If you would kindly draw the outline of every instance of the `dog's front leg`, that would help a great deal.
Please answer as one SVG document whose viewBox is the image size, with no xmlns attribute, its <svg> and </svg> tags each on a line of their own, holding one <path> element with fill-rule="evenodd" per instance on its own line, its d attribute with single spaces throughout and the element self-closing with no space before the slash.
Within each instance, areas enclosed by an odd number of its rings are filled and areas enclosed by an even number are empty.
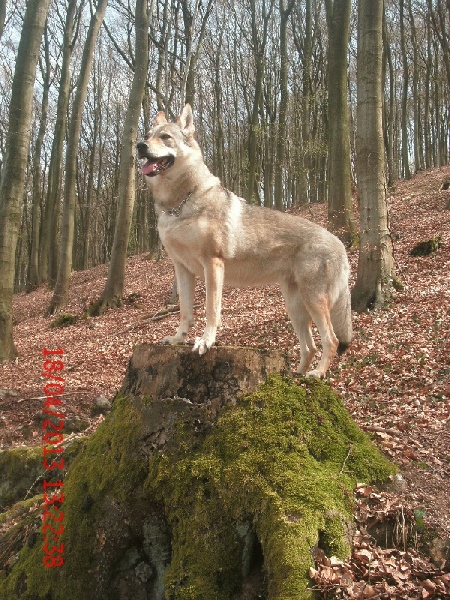
<svg viewBox="0 0 450 600">
<path fill-rule="evenodd" d="M 195 275 L 188 271 L 183 265 L 174 262 L 174 265 L 178 291 L 180 307 L 180 324 L 174 336 L 166 336 L 161 343 L 173 345 L 184 343 L 186 339 L 189 329 L 193 323 L 194 319 L 193 312 L 195 285 Z"/>
<path fill-rule="evenodd" d="M 211 258 L 204 266 L 206 293 L 206 326 L 202 337 L 196 338 L 193 351 L 197 351 L 201 356 L 215 343 L 217 327 L 219 326 L 221 318 L 221 311 L 222 293 L 224 277 L 224 261 L 219 258 Z"/>
</svg>

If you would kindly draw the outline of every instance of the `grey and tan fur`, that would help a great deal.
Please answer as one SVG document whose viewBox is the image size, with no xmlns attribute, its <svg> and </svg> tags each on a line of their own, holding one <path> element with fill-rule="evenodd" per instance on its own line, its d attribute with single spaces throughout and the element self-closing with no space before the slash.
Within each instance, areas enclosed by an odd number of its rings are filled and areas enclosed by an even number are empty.
<svg viewBox="0 0 450 600">
<path fill-rule="evenodd" d="M 139 158 L 143 159 L 142 171 L 153 194 L 158 220 L 158 229 L 162 242 L 174 264 L 180 300 L 180 323 L 175 335 L 165 338 L 163 342 L 173 344 L 184 343 L 194 319 L 193 313 L 195 278 L 200 277 L 206 282 L 206 326 L 202 336 L 195 339 L 194 349 L 203 355 L 215 342 L 217 329 L 220 323 L 223 286 L 252 287 L 279 284 L 292 323 L 300 342 L 301 358 L 298 372 L 320 378 L 324 376 L 337 350 L 345 349 L 351 341 L 352 334 L 349 287 L 349 266 L 344 246 L 335 236 L 320 226 L 302 218 L 251 205 L 222 187 L 220 181 L 208 170 L 194 136 L 195 129 L 191 107 L 186 105 L 176 123 L 168 123 L 164 113 L 158 113 L 153 127 L 137 146 Z M 323 348 L 322 357 L 316 369 L 308 372 L 316 352 L 311 330 L 312 320 L 318 328 Z"/>
</svg>

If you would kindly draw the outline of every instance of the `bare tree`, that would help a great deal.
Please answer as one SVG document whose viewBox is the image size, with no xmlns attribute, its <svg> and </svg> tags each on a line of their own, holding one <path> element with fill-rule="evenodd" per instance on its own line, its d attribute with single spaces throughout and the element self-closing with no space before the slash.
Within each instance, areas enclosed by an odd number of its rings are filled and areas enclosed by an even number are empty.
<svg viewBox="0 0 450 600">
<path fill-rule="evenodd" d="M 310 148 L 311 144 L 311 114 L 312 92 L 312 71 L 313 41 L 312 26 L 313 20 L 311 0 L 305 0 L 304 25 L 304 41 L 301 43 L 295 27 L 293 27 L 293 40 L 298 52 L 302 57 L 301 109 L 301 129 L 302 149 L 300 171 L 300 179 L 297 202 L 302 205 L 309 201 L 308 174 L 311 164 Z M 303 15 L 299 13 L 295 20 L 300 21 Z M 297 4 L 297 11 L 300 7 Z"/>
<path fill-rule="evenodd" d="M 68 138 L 68 150 L 66 158 L 66 174 L 64 194 L 63 216 L 60 257 L 57 280 L 52 300 L 48 312 L 53 313 L 64 306 L 67 302 L 69 292 L 70 278 L 72 266 L 72 256 L 74 232 L 74 224 L 76 193 L 76 173 L 77 149 L 80 136 L 82 112 L 86 96 L 93 59 L 96 40 L 102 23 L 108 0 L 98 0 L 96 11 L 92 16 L 83 53 L 77 87 L 73 105 Z"/>
<path fill-rule="evenodd" d="M 352 107 L 356 78 L 353 51 L 348 47 L 348 0 L 306 0 L 292 4 L 292 0 L 244 0 L 217 2 L 210 0 L 154 0 L 149 29 L 149 69 L 146 117 L 156 108 L 174 114 L 185 99 L 194 102 L 201 126 L 198 133 L 206 159 L 228 187 L 252 201 L 280 209 L 307 202 L 329 202 L 329 227 L 349 241 L 346 218 L 351 216 L 351 207 L 341 210 L 341 200 L 350 202 L 349 165 L 356 165 L 354 114 Z M 135 0 L 115 0 L 106 10 L 104 24 L 108 31 L 94 47 L 95 77 L 81 65 L 83 46 L 76 43 L 78 30 L 85 40 L 89 21 L 83 27 L 87 11 L 94 12 L 99 0 L 58 0 L 53 3 L 47 22 L 51 79 L 45 83 L 44 53 L 39 95 L 33 99 L 35 122 L 32 148 L 26 168 L 27 177 L 16 252 L 15 289 L 31 288 L 39 281 L 55 286 L 61 245 L 73 247 L 73 260 L 65 252 L 65 279 L 68 283 L 67 267 L 86 268 L 110 260 L 120 206 L 119 167 L 126 108 L 134 70 Z M 384 137 L 390 184 L 394 184 L 414 158 L 415 168 L 442 166 L 449 162 L 450 150 L 448 143 L 450 34 L 446 0 L 385 0 L 383 85 L 384 97 Z M 7 117 L 14 71 L 14 44 L 20 33 L 27 2 L 9 0 L 0 47 L 0 167 L 6 155 Z M 137 189 L 127 252 L 145 251 L 156 247 L 155 217 L 146 192 Z M 79 110 L 74 104 L 81 69 L 89 82 L 78 145 L 67 143 L 72 116 Z M 65 201 L 64 227 L 59 231 L 64 197 L 70 186 L 77 191 L 73 205 Z M 44 133 L 44 91 L 49 84 L 48 122 Z M 346 144 L 347 105 L 350 109 L 350 150 Z M 0 0 L 0 35 L 5 2 Z M 65 234 L 73 230 L 73 244 Z M 74 217 L 74 225 L 65 225 Z"/>
<path fill-rule="evenodd" d="M 445 13 L 444 0 L 437 0 L 435 8 L 433 8 L 432 0 L 427 0 L 427 4 L 434 32 L 437 37 L 442 48 L 443 60 L 446 71 L 448 83 L 450 87 L 450 35 L 449 30 L 450 26 L 449 22 L 450 18 L 450 0 L 447 0 L 447 16 Z"/>
<path fill-rule="evenodd" d="M 288 67 L 287 62 L 288 58 L 287 47 L 287 28 L 288 20 L 294 5 L 294 0 L 290 0 L 288 4 L 285 0 L 279 0 L 280 22 L 280 92 L 279 115 L 278 136 L 276 148 L 275 190 L 275 208 L 282 211 L 285 207 L 284 199 L 283 176 L 283 172 L 285 168 L 286 142 L 286 126 L 288 103 Z"/>
<path fill-rule="evenodd" d="M 400 0 L 400 25 L 401 45 L 403 65 L 403 82 L 402 105 L 401 121 L 402 139 L 402 163 L 404 176 L 408 179 L 412 178 L 409 164 L 408 133 L 408 116 L 407 112 L 408 108 L 409 76 L 409 65 L 406 47 L 404 5 L 406 0 Z"/>
<path fill-rule="evenodd" d="M 57 274 L 57 234 L 59 222 L 59 206 L 62 184 L 64 142 L 67 128 L 67 113 L 69 104 L 70 88 L 70 63 L 77 36 L 81 13 L 85 0 L 69 0 L 64 21 L 62 48 L 62 61 L 60 74 L 55 127 L 53 135 L 46 198 L 40 243 L 40 249 L 39 282 L 48 281 L 51 286 L 55 285 Z"/>
<path fill-rule="evenodd" d="M 397 171 L 394 164 L 394 131 L 395 117 L 394 113 L 395 105 L 395 78 L 391 47 L 391 41 L 387 26 L 385 16 L 383 19 L 383 38 L 384 50 L 383 54 L 384 66 L 384 70 L 388 79 L 387 85 L 389 90 L 388 95 L 388 99 L 384 103 L 384 131 L 388 177 L 388 186 L 392 187 L 397 177 Z"/>
<path fill-rule="evenodd" d="M 181 107 L 187 102 L 194 106 L 195 86 L 195 71 L 206 30 L 207 22 L 213 6 L 213 0 L 208 0 L 206 7 L 201 15 L 201 10 L 202 4 L 201 0 L 195 0 L 195 6 L 193 11 L 189 10 L 188 2 L 181 2 L 185 31 L 186 55 L 186 62 L 184 74 L 182 81 L 180 96 L 181 96 Z M 200 21 L 200 29 L 196 40 L 194 40 L 196 26 L 199 19 Z"/>
<path fill-rule="evenodd" d="M 331 230 L 349 246 L 353 241 L 355 234 L 355 225 L 353 215 L 351 187 L 351 162 L 348 102 L 347 98 L 349 26 L 350 22 L 351 0 L 326 0 L 325 4 L 329 38 L 328 45 L 328 113 L 329 135 L 328 147 L 329 177 L 328 213 Z"/>
<path fill-rule="evenodd" d="M 0 362 L 12 359 L 17 353 L 13 340 L 12 305 L 14 282 L 16 246 L 21 217 L 21 210 L 29 145 L 35 75 L 41 41 L 49 6 L 51 0 L 29 0 L 27 4 L 15 67 L 10 104 L 8 134 L 6 144 L 6 153 L 0 185 Z"/>
<path fill-rule="evenodd" d="M 394 268 L 392 242 L 389 228 L 386 195 L 385 166 L 382 120 L 382 51 L 383 47 L 382 30 L 383 0 L 360 0 L 358 7 L 357 97 L 356 165 L 360 200 L 360 250 L 356 283 L 352 293 L 352 304 L 354 309 L 360 311 L 383 305 L 389 300 L 392 287 Z"/>
<path fill-rule="evenodd" d="M 257 148 L 259 133 L 259 114 L 263 91 L 263 85 L 265 62 L 264 56 L 268 37 L 268 26 L 270 22 L 273 10 L 275 0 L 264 0 L 261 4 L 261 24 L 257 14 L 257 4 L 256 0 L 249 0 L 251 15 L 251 37 L 254 55 L 255 65 L 255 82 L 253 100 L 250 117 L 248 141 L 249 169 L 247 192 L 247 197 L 249 201 L 254 201 L 259 198 L 259 193 L 257 187 Z"/>
<path fill-rule="evenodd" d="M 94 304 L 90 311 L 91 314 L 99 314 L 109 307 L 121 306 L 124 286 L 126 257 L 135 196 L 135 149 L 137 138 L 137 131 L 139 116 L 145 89 L 148 61 L 148 33 L 149 21 L 147 0 L 136 0 L 135 15 L 135 55 L 134 74 L 124 126 L 119 171 L 119 205 L 108 277 L 104 290 L 98 302 Z"/>
<path fill-rule="evenodd" d="M 43 89 L 41 105 L 41 114 L 39 128 L 34 147 L 32 159 L 33 165 L 33 184 L 32 207 L 31 246 L 29 262 L 29 276 L 27 284 L 27 290 L 28 292 L 36 288 L 39 284 L 39 236 L 41 220 L 42 172 L 41 164 L 42 154 L 42 149 L 47 123 L 50 81 L 50 62 L 48 32 L 46 28 L 44 32 L 44 61 L 40 60 L 43 83 Z"/>
</svg>

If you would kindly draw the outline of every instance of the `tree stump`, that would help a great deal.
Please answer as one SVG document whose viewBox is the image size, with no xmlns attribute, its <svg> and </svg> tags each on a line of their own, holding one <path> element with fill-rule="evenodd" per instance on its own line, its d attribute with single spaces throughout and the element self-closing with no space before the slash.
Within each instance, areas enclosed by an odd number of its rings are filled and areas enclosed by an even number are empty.
<svg viewBox="0 0 450 600">
<path fill-rule="evenodd" d="M 192 352 L 192 346 L 165 346 L 150 344 L 143 344 L 135 347 L 120 391 L 121 395 L 137 397 L 147 397 L 155 399 L 181 397 L 195 404 L 208 403 L 218 403 L 222 406 L 230 402 L 235 402 L 239 395 L 253 391 L 272 373 L 289 372 L 290 368 L 287 357 L 279 351 L 269 351 L 261 349 L 226 347 L 214 347 L 202 356 Z"/>
<path fill-rule="evenodd" d="M 64 524 L 64 567 L 56 570 L 42 567 L 42 544 L 28 542 L 32 529 L 38 537 L 42 519 L 24 516 L 23 548 L 17 550 L 18 528 L 14 529 L 17 557 L 12 556 L 7 570 L 0 574 L 0 597 L 6 600 L 162 600 L 257 600 L 302 600 L 314 597 L 308 576 L 313 549 L 319 546 L 327 553 L 343 557 L 349 556 L 352 515 L 352 490 L 357 482 L 383 480 L 395 470 L 354 423 L 334 392 L 321 381 L 300 379 L 300 385 L 287 377 L 287 361 L 280 353 L 246 348 L 217 347 L 201 357 L 191 352 L 191 348 L 142 345 L 134 350 L 121 391 L 115 399 L 111 413 L 74 460 L 64 482 Z"/>
</svg>

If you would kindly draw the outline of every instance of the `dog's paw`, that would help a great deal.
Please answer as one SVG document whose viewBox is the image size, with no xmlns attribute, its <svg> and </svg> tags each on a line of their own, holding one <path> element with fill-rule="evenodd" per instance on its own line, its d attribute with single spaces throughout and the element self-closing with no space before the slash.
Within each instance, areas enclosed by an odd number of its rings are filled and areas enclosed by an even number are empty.
<svg viewBox="0 0 450 600">
<path fill-rule="evenodd" d="M 212 341 L 210 344 L 208 341 L 201 337 L 197 337 L 195 340 L 194 346 L 192 351 L 194 352 L 198 352 L 199 355 L 202 355 L 206 353 L 213 344 Z"/>
<path fill-rule="evenodd" d="M 309 378 L 313 378 L 318 379 L 320 380 L 324 378 L 324 374 L 320 371 L 316 369 L 306 373 L 305 377 Z"/>
</svg>

